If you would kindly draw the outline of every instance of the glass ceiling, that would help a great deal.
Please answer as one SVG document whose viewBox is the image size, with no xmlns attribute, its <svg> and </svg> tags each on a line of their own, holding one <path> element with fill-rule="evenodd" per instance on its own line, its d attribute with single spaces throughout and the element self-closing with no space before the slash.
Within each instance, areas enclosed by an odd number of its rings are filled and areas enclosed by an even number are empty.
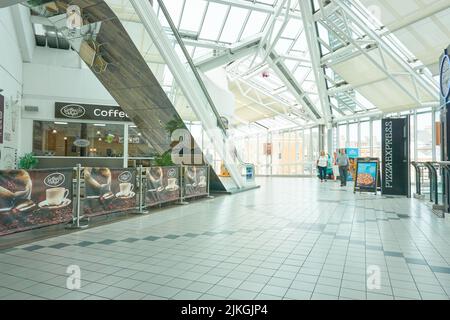
<svg viewBox="0 0 450 320">
<path fill-rule="evenodd" d="M 311 125 L 317 120 L 309 110 L 308 103 L 323 117 L 321 101 L 312 66 L 306 34 L 301 16 L 299 1 L 309 0 L 163 0 L 175 24 L 192 59 L 198 65 L 207 58 L 220 56 L 221 52 L 233 50 L 253 39 L 261 39 L 260 44 L 245 54 L 223 64 L 227 74 L 230 89 L 236 94 L 254 100 L 255 95 L 260 95 L 265 98 L 257 107 L 257 113 L 251 110 L 237 115 L 242 126 L 253 126 L 275 130 Z M 330 104 L 335 119 L 376 111 L 377 107 L 355 89 L 329 95 Z M 142 29 L 142 48 L 138 48 L 149 63 L 165 65 L 165 63 L 152 60 L 152 50 L 149 46 L 144 30 L 129 1 L 119 0 L 106 0 L 122 21 L 127 21 L 127 29 L 132 28 L 136 34 Z M 348 45 L 330 37 L 330 32 L 319 22 L 316 29 L 323 56 Z M 44 43 L 56 42 L 57 47 L 67 47 L 49 28 L 34 24 L 37 42 Z M 405 60 L 411 59 L 412 53 L 385 29 L 383 34 L 389 46 Z M 161 75 L 164 89 L 169 93 L 173 84 L 173 77 L 167 67 L 163 65 Z M 159 6 L 157 0 L 153 0 L 153 7 L 168 35 L 174 39 L 170 27 Z M 326 67 L 325 76 L 328 87 L 334 89 L 339 80 L 332 67 Z M 352 37 L 358 41 L 365 41 L 365 33 L 350 22 L 346 28 L 352 28 Z M 370 28 L 379 32 L 384 26 L 373 18 Z M 181 60 L 187 62 L 175 40 L 174 48 Z M 245 104 L 240 105 L 238 100 L 236 110 L 245 109 Z M 318 1 L 314 0 L 315 7 L 318 7 Z M 260 115 L 258 119 L 254 119 L 256 114 Z M 276 57 L 273 61 L 272 54 Z"/>
</svg>

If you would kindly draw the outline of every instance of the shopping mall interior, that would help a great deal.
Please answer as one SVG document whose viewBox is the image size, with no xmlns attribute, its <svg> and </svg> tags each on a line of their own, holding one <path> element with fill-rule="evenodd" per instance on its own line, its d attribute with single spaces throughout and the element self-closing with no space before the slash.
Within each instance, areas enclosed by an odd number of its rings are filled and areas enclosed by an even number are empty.
<svg viewBox="0 0 450 320">
<path fill-rule="evenodd" d="M 450 0 L 0 0 L 0 170 L 0 300 L 238 300 L 256 301 L 306 300 L 450 300 Z"/>
</svg>

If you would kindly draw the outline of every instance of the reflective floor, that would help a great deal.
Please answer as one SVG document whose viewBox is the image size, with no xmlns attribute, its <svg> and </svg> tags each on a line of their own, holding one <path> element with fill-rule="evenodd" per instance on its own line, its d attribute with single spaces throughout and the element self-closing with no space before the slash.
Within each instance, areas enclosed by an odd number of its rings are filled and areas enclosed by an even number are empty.
<svg viewBox="0 0 450 320">
<path fill-rule="evenodd" d="M 389 198 L 367 194 L 354 195 L 351 186 L 344 190 L 335 182 L 321 183 L 315 179 L 289 178 L 258 179 L 262 185 L 261 189 L 239 194 L 194 202 L 187 206 L 176 206 L 147 215 L 21 246 L 0 252 L 0 299 L 450 299 L 450 222 L 435 216 L 426 204 L 415 199 Z M 78 268 L 80 272 L 80 283 L 77 277 Z"/>
</svg>

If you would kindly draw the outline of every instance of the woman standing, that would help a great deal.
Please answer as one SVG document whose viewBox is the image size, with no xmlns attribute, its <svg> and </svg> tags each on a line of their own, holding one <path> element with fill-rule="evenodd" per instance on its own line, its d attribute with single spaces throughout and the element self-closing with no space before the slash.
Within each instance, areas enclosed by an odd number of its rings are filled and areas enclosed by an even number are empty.
<svg viewBox="0 0 450 320">
<path fill-rule="evenodd" d="M 317 165 L 319 170 L 319 174 L 321 182 L 322 182 L 326 181 L 327 170 L 328 164 L 328 157 L 327 157 L 325 152 L 323 151 L 321 151 L 319 159 L 317 161 Z"/>
</svg>

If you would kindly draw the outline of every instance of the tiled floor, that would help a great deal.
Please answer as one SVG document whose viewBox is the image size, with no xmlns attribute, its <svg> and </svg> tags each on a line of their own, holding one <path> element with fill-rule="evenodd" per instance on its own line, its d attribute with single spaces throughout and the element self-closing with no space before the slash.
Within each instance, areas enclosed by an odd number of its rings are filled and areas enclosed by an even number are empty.
<svg viewBox="0 0 450 320">
<path fill-rule="evenodd" d="M 354 195 L 349 185 L 347 191 L 331 181 L 323 185 L 314 179 L 288 178 L 259 179 L 263 188 L 244 193 L 195 202 L 187 206 L 176 206 L 148 215 L 29 244 L 0 252 L 0 299 L 448 299 L 450 295 L 450 221 L 436 217 L 424 203 L 414 199 L 388 198 L 366 194 Z M 67 290 L 68 268 L 71 264 L 81 268 L 81 289 Z M 379 269 L 378 286 L 372 288 L 372 281 L 377 274 L 370 271 Z"/>
</svg>

